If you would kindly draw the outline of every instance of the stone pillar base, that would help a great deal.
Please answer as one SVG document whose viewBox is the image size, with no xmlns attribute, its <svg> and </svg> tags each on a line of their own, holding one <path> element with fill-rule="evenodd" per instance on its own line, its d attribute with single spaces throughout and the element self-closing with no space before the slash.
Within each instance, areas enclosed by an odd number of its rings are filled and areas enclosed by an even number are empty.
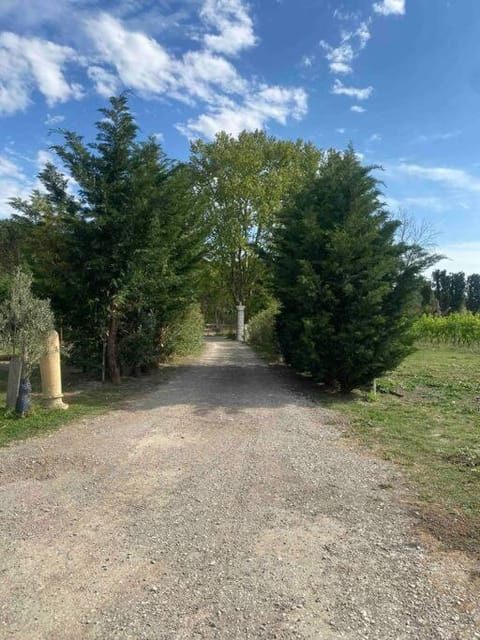
<svg viewBox="0 0 480 640">
<path fill-rule="evenodd" d="M 55 398 L 43 398 L 42 403 L 43 407 L 47 409 L 60 409 L 64 410 L 68 409 L 69 405 L 63 402 L 62 396 Z"/>
</svg>

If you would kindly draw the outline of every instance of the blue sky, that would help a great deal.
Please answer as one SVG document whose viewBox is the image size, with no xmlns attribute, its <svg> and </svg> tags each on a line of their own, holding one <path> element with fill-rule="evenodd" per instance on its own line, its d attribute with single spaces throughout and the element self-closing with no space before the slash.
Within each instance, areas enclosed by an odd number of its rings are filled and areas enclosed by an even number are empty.
<svg viewBox="0 0 480 640">
<path fill-rule="evenodd" d="M 221 128 L 236 134 L 243 129 L 264 128 L 275 137 L 310 140 L 319 146 L 343 148 L 351 141 L 366 163 L 383 165 L 384 196 L 392 211 L 402 210 L 416 219 L 428 221 L 438 232 L 438 248 L 452 259 L 439 265 L 452 271 L 480 272 L 480 2 L 474 0 L 142 0 L 0 0 L 0 218 L 10 215 L 6 200 L 13 195 L 26 196 L 36 184 L 36 174 L 50 155 L 49 146 L 58 140 L 51 128 L 66 127 L 91 138 L 98 108 L 105 105 L 106 97 L 127 88 L 132 90 L 131 105 L 144 136 L 156 133 L 169 157 L 187 159 L 190 138 L 210 138 Z"/>
</svg>

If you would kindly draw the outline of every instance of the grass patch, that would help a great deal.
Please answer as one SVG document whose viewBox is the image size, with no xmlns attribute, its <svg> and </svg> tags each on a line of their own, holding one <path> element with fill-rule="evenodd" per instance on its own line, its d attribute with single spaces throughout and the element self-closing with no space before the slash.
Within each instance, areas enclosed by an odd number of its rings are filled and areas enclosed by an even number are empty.
<svg viewBox="0 0 480 640">
<path fill-rule="evenodd" d="M 123 401 L 143 394 L 151 390 L 166 378 L 169 367 L 162 367 L 152 375 L 139 378 L 124 378 L 119 386 L 108 383 L 103 384 L 87 377 L 77 372 L 66 370 L 64 378 L 64 400 L 69 406 L 68 410 L 47 410 L 42 408 L 40 396 L 40 382 L 37 376 L 33 376 L 32 381 L 33 391 L 31 412 L 24 418 L 20 418 L 13 412 L 4 411 L 7 376 L 6 366 L 1 365 L 0 373 L 0 447 L 7 445 L 11 441 L 44 434 L 83 417 L 98 415 L 120 407 Z"/>
<path fill-rule="evenodd" d="M 349 417 L 352 427 L 352 433 L 387 459 L 403 466 L 418 488 L 418 497 L 425 516 L 425 524 L 440 539 L 458 548 L 480 551 L 480 355 L 465 349 L 449 347 L 428 347 L 422 346 L 395 371 L 388 376 L 378 380 L 378 388 L 384 392 L 375 395 L 356 392 L 349 399 L 324 395 L 325 404 Z"/>
</svg>

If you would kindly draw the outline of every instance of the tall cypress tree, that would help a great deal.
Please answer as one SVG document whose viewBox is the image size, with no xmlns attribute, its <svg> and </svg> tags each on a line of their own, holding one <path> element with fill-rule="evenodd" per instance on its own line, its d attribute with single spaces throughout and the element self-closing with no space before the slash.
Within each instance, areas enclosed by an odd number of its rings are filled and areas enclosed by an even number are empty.
<svg viewBox="0 0 480 640">
<path fill-rule="evenodd" d="M 378 182 L 372 175 L 372 167 L 363 167 L 351 147 L 345 152 L 329 151 L 324 158 L 317 178 L 283 213 L 282 224 L 277 234 L 276 277 L 276 292 L 281 304 L 277 327 L 280 344 L 286 361 L 299 371 L 309 373 L 316 379 L 329 384 L 336 383 L 345 392 L 365 383 L 393 368 L 411 351 L 411 340 L 409 336 L 410 314 L 419 286 L 419 274 L 429 257 L 420 251 L 418 259 L 408 264 L 403 258 L 408 247 L 394 239 L 399 223 L 390 219 L 382 203 Z"/>
<path fill-rule="evenodd" d="M 467 279 L 467 294 L 466 305 L 468 310 L 476 313 L 480 313 L 480 274 L 471 274 Z"/>
<path fill-rule="evenodd" d="M 463 272 L 458 272 L 449 274 L 450 284 L 450 311 L 453 313 L 462 311 L 465 307 L 466 290 L 467 286 L 465 275 Z"/>
<path fill-rule="evenodd" d="M 434 293 L 439 305 L 440 310 L 443 315 L 447 314 L 451 309 L 451 277 L 447 274 L 446 270 L 437 270 L 432 273 L 432 278 Z"/>
</svg>

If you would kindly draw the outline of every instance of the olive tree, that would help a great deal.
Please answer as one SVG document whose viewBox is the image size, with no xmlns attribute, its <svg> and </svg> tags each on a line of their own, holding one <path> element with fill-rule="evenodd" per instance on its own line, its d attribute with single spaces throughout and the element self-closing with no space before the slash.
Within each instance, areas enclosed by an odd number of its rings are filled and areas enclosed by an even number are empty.
<svg viewBox="0 0 480 640">
<path fill-rule="evenodd" d="M 34 296 L 31 289 L 32 280 L 30 275 L 17 268 L 13 275 L 9 295 L 0 306 L 0 343 L 11 355 L 20 357 L 22 365 L 22 377 L 29 379 L 32 369 L 39 361 L 44 352 L 46 338 L 54 327 L 54 317 L 48 300 L 43 300 Z"/>
</svg>

